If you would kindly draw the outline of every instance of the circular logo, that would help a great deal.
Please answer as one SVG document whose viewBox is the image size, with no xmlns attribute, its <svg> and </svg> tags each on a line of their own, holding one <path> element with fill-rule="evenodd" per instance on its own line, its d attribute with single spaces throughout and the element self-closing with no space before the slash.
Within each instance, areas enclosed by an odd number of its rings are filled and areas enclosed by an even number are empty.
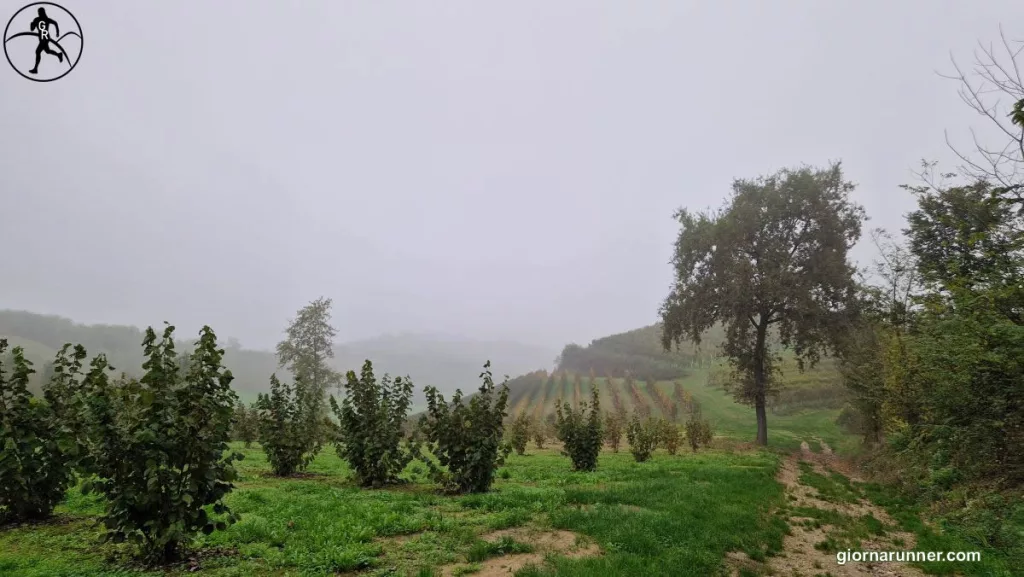
<svg viewBox="0 0 1024 577">
<path fill-rule="evenodd" d="M 11 17 L 4 32 L 4 52 L 12 68 L 26 79 L 39 82 L 50 82 L 64 77 L 76 66 L 81 57 L 83 46 L 83 36 L 81 27 L 73 14 L 61 6 L 51 2 L 36 2 L 24 6 Z"/>
</svg>

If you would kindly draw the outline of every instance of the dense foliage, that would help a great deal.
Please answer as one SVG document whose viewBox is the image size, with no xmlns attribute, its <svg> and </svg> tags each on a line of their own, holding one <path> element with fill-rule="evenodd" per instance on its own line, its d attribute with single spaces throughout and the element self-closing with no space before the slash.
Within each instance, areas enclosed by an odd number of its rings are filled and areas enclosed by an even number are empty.
<svg viewBox="0 0 1024 577">
<path fill-rule="evenodd" d="M 465 404 L 461 390 L 456 391 L 450 403 L 433 387 L 426 387 L 427 413 L 421 418 L 420 429 L 426 441 L 426 447 L 439 463 L 439 467 L 429 458 L 421 454 L 421 459 L 429 469 L 433 478 L 449 491 L 461 493 L 473 493 L 486 492 L 492 484 L 496 472 L 512 449 L 503 441 L 504 423 L 509 392 L 507 381 L 498 388 L 494 385 L 489 360 L 480 376 L 483 382 L 478 391 Z"/>
<path fill-rule="evenodd" d="M 270 378 L 270 394 L 260 394 L 256 403 L 258 439 L 275 475 L 286 476 L 304 470 L 321 449 L 323 440 L 321 434 L 310 434 L 310 430 L 320 431 L 317 403 L 315 398 L 309 398 L 309 388 L 304 387 L 299 383 L 294 387 L 280 382 L 275 373 Z"/>
<path fill-rule="evenodd" d="M 106 537 L 116 542 L 127 540 L 140 544 L 147 557 L 167 562 L 178 557 L 181 549 L 198 530 L 208 534 L 237 520 L 222 500 L 232 489 L 236 474 L 233 462 L 242 458 L 240 454 L 227 452 L 233 411 L 237 397 L 230 387 L 233 375 L 222 367 L 223 350 L 218 348 L 213 330 L 204 326 L 184 372 L 174 349 L 173 326 L 166 327 L 161 338 L 149 327 L 143 341 L 145 373 L 141 379 L 127 378 L 114 382 L 107 376 L 110 369 L 103 355 L 95 358 L 77 390 L 83 403 L 82 425 L 89 456 L 82 462 L 84 471 L 94 476 L 84 484 L 84 491 L 102 493 L 106 499 L 105 515 Z M 207 513 L 210 505 L 217 519 Z"/>
<path fill-rule="evenodd" d="M 909 474 L 904 481 L 921 489 L 945 490 L 958 481 L 987 478 L 1014 485 L 1024 482 L 1024 457 L 1018 448 L 1024 445 L 1024 369 L 1019 360 L 1024 357 L 1024 216 L 992 186 L 983 181 L 948 187 L 912 187 L 920 207 L 908 216 L 907 247 L 894 242 L 880 246 L 883 260 L 878 263 L 877 285 L 864 289 L 864 316 L 852 332 L 842 366 L 845 383 L 853 392 L 860 430 L 871 444 L 885 437 Z"/>
<path fill-rule="evenodd" d="M 845 180 L 838 162 L 824 169 L 787 169 L 753 180 L 735 180 L 732 197 L 721 210 L 711 213 L 693 213 L 684 209 L 675 214 L 681 226 L 674 254 L 675 283 L 661 309 L 664 348 L 688 339 L 698 344 L 706 331 L 721 322 L 727 330 L 722 348 L 737 377 L 729 383 L 737 400 L 754 406 L 757 423 L 756 443 L 767 445 L 767 401 L 780 382 L 776 377 L 778 357 L 769 340 L 771 334 L 801 362 L 815 363 L 823 353 L 834 350 L 856 287 L 847 253 L 860 236 L 864 210 L 848 198 L 854 186 Z"/>
<path fill-rule="evenodd" d="M 250 408 L 240 401 L 236 405 L 232 422 L 232 439 L 243 442 L 246 449 L 249 448 L 252 442 L 256 440 L 259 430 L 259 426 L 258 415 L 254 408 Z"/>
<path fill-rule="evenodd" d="M 338 420 L 339 440 L 336 444 L 337 454 L 349 463 L 358 482 L 363 486 L 380 487 L 397 481 L 400 473 L 414 457 L 403 441 L 405 437 L 404 428 L 411 403 L 413 385 L 410 379 L 398 377 L 393 380 L 388 374 L 378 381 L 374 374 L 371 361 L 366 360 L 358 377 L 353 370 L 348 372 L 344 386 L 346 395 L 340 406 L 332 395 L 330 399 L 331 408 Z"/>
<path fill-rule="evenodd" d="M 573 471 L 594 471 L 597 466 L 597 459 L 601 449 L 603 438 L 603 426 L 597 387 L 592 387 L 590 402 L 582 402 L 579 406 L 574 408 L 567 402 L 560 400 L 556 404 L 556 417 L 557 437 L 563 444 L 562 453 L 571 459 Z"/>
<path fill-rule="evenodd" d="M 64 409 L 68 396 L 67 381 L 77 375 L 86 352 L 78 347 L 69 359 L 66 346 L 57 358 L 55 374 L 45 389 L 45 400 L 33 398 L 28 389 L 29 378 L 33 371 L 30 361 L 25 360 L 21 347 L 15 347 L 11 352 L 9 364 L 0 363 L 0 521 L 35 519 L 45 518 L 51 514 L 55 505 L 61 501 L 73 478 L 73 464 L 78 451 L 75 433 Z M 7 339 L 0 339 L 0 360 L 6 356 L 8 345 Z"/>
<path fill-rule="evenodd" d="M 626 434 L 631 453 L 637 463 L 649 460 L 657 446 L 660 432 L 660 427 L 658 421 L 635 412 L 626 428 Z"/>
<path fill-rule="evenodd" d="M 682 439 L 678 425 L 673 421 L 666 419 L 659 419 L 658 424 L 659 429 L 658 434 L 658 445 L 666 450 L 669 455 L 676 455 L 680 446 Z"/>
<path fill-rule="evenodd" d="M 624 430 L 627 425 L 625 411 L 621 410 L 609 411 L 605 412 L 603 429 L 604 433 L 604 442 L 611 447 L 613 452 L 618 453 Z"/>
<path fill-rule="evenodd" d="M 518 455 L 524 455 L 531 433 L 534 428 L 540 428 L 539 426 L 535 427 L 531 416 L 525 412 L 521 412 L 516 417 L 511 424 L 509 431 L 509 441 L 512 447 Z M 539 444 L 543 444 L 543 433 L 541 433 L 541 440 Z"/>
<path fill-rule="evenodd" d="M 332 300 L 321 297 L 299 310 L 295 319 L 291 320 L 286 330 L 287 338 L 276 345 L 276 350 L 280 367 L 286 367 L 297 377 L 296 386 L 308 387 L 314 391 L 309 394 L 310 398 L 318 397 L 322 403 L 329 388 L 340 385 L 342 380 L 340 374 L 328 365 L 328 360 L 334 357 L 333 340 L 337 332 L 330 323 Z"/>
<path fill-rule="evenodd" d="M 685 425 L 685 429 L 687 440 L 694 453 L 702 446 L 706 447 L 709 446 L 713 438 L 713 431 L 709 421 L 702 416 L 700 408 L 698 404 L 694 403 L 688 419 Z"/>
<path fill-rule="evenodd" d="M 545 444 L 549 438 L 553 437 L 554 423 L 546 419 L 537 419 L 534 423 L 532 434 L 533 434 L 533 439 L 538 449 L 543 449 Z"/>
</svg>

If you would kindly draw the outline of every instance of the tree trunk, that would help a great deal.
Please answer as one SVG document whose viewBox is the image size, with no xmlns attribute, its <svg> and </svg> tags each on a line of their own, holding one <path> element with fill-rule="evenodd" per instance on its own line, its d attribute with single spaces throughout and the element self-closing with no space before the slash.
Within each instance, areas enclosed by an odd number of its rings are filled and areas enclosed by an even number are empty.
<svg viewBox="0 0 1024 577">
<path fill-rule="evenodd" d="M 757 332 L 756 341 L 754 374 L 755 394 L 755 410 L 757 423 L 756 444 L 762 446 L 767 446 L 766 383 L 765 363 L 766 349 L 767 315 L 761 315 L 759 324 L 756 328 Z"/>
<path fill-rule="evenodd" d="M 756 444 L 762 446 L 767 446 L 767 432 L 766 409 L 765 397 L 763 393 L 759 393 L 755 402 L 755 409 L 757 421 L 757 425 Z"/>
</svg>

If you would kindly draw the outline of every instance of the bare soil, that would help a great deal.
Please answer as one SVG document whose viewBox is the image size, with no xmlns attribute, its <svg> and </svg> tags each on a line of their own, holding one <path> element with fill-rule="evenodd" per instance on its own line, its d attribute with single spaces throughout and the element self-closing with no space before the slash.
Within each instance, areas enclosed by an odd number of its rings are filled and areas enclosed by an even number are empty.
<svg viewBox="0 0 1024 577">
<path fill-rule="evenodd" d="M 491 577 L 508 576 L 529 565 L 542 565 L 548 555 L 558 555 L 571 558 L 601 555 L 601 550 L 597 545 L 572 532 L 560 530 L 544 530 L 533 528 L 523 527 L 496 531 L 482 536 L 485 541 L 495 541 L 508 537 L 520 543 L 533 545 L 534 552 L 514 554 L 491 558 L 476 564 L 479 569 L 471 574 L 480 577 Z M 444 566 L 441 573 L 446 577 L 451 577 L 459 567 L 466 566 L 463 564 Z"/>
</svg>

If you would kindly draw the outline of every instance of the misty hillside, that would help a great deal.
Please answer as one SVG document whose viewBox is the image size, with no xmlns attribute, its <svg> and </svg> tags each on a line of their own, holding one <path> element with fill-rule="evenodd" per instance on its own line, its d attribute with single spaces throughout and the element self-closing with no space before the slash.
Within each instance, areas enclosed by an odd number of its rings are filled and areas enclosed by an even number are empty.
<svg viewBox="0 0 1024 577">
<path fill-rule="evenodd" d="M 366 358 L 373 360 L 377 374 L 410 375 L 416 385 L 415 403 L 421 401 L 423 386 L 433 385 L 447 394 L 457 388 L 470 389 L 477 387 L 483 363 L 490 358 L 495 375 L 517 375 L 552 365 L 557 352 L 541 347 L 498 341 L 474 341 L 457 337 L 422 334 L 404 334 L 339 344 L 335 348 L 336 357 L 330 363 L 339 371 L 358 370 Z M 141 368 L 143 331 L 137 327 L 118 325 L 85 325 L 66 318 L 23 311 L 1 310 L 0 315 L 0 337 L 9 339 L 11 346 L 24 346 L 26 357 L 35 364 L 34 386 L 38 386 L 45 367 L 64 343 L 82 344 L 91 355 L 103 353 L 118 371 L 137 372 Z M 243 399 L 252 400 L 258 392 L 267 390 L 269 376 L 275 372 L 280 375 L 288 372 L 278 367 L 276 356 L 271 352 L 245 349 L 238 346 L 236 340 L 220 335 L 225 351 L 225 365 L 236 376 L 233 386 Z M 181 340 L 181 350 L 187 350 L 188 342 Z"/>
<path fill-rule="evenodd" d="M 709 404 L 710 416 L 721 415 L 723 422 L 751 409 L 735 402 L 725 389 L 733 375 L 718 350 L 725 335 L 720 326 L 708 331 L 699 346 L 687 341 L 667 352 L 661 345 L 661 324 L 649 326 L 596 339 L 585 347 L 574 344 L 567 345 L 559 357 L 555 371 L 534 370 L 510 379 L 508 411 L 510 418 L 525 412 L 538 419 L 553 415 L 556 401 L 561 399 L 574 405 L 589 398 L 591 383 L 598 388 L 602 408 L 609 411 L 618 408 L 678 420 L 692 407 L 690 399 Z M 778 391 L 768 399 L 774 415 L 789 415 L 804 411 L 825 411 L 832 416 L 847 402 L 847 392 L 842 386 L 834 358 L 825 358 L 818 365 L 800 370 L 790 352 L 783 350 L 778 375 Z"/>
<path fill-rule="evenodd" d="M 339 370 L 358 370 L 366 358 L 374 362 L 375 373 L 409 376 L 415 385 L 414 405 L 423 400 L 423 387 L 435 386 L 446 395 L 459 388 L 465 391 L 475 390 L 480 384 L 479 376 L 486 361 L 491 360 L 491 369 L 498 382 L 506 375 L 512 377 L 551 366 L 558 352 L 542 347 L 536 347 L 519 343 L 499 341 L 477 341 L 456 337 L 425 334 L 402 334 L 337 345 L 332 363 Z"/>
<path fill-rule="evenodd" d="M 676 423 L 684 423 L 695 403 L 720 433 L 743 438 L 753 435 L 752 407 L 738 403 L 722 387 L 721 366 L 692 369 L 686 376 L 670 380 L 647 380 L 628 378 L 591 377 L 565 372 L 547 373 L 540 371 L 510 381 L 509 418 L 525 413 L 537 421 L 553 418 L 556 403 L 561 400 L 575 406 L 581 401 L 589 401 L 591 384 L 598 388 L 600 406 L 603 411 L 621 411 L 663 418 Z M 782 375 L 783 393 L 773 399 L 770 408 L 776 435 L 799 442 L 799 435 L 792 434 L 802 423 L 813 422 L 820 428 L 815 432 L 837 439 L 834 422 L 846 400 L 845 392 L 836 395 L 839 384 L 838 375 L 832 363 L 828 362 L 802 373 L 788 362 Z"/>
<path fill-rule="evenodd" d="M 731 376 L 728 366 L 720 361 L 680 368 L 674 377 L 637 377 L 627 373 L 625 377 L 615 376 L 626 372 L 620 368 L 612 370 L 604 376 L 561 370 L 555 372 L 537 371 L 509 380 L 509 417 L 524 413 L 539 419 L 554 414 L 556 402 L 560 399 L 574 405 L 589 399 L 591 385 L 597 386 L 602 409 L 633 411 L 678 422 L 692 407 L 691 399 L 710 404 L 711 415 L 752 411 L 733 400 L 725 388 Z M 784 353 L 778 376 L 779 392 L 770 396 L 769 405 L 774 415 L 790 415 L 803 411 L 838 411 L 847 401 L 848 395 L 842 384 L 834 359 L 824 359 L 819 365 L 800 371 L 790 355 Z"/>
<path fill-rule="evenodd" d="M 704 337 L 700 346 L 688 342 L 667 352 L 662 345 L 660 323 L 597 339 L 585 347 L 574 344 L 567 345 L 560 355 L 557 370 L 562 371 L 585 373 L 593 372 L 599 376 L 625 377 L 627 373 L 637 378 L 673 379 L 687 375 L 687 369 L 708 365 L 717 355 L 723 332 L 719 327 L 710 330 Z"/>
</svg>

